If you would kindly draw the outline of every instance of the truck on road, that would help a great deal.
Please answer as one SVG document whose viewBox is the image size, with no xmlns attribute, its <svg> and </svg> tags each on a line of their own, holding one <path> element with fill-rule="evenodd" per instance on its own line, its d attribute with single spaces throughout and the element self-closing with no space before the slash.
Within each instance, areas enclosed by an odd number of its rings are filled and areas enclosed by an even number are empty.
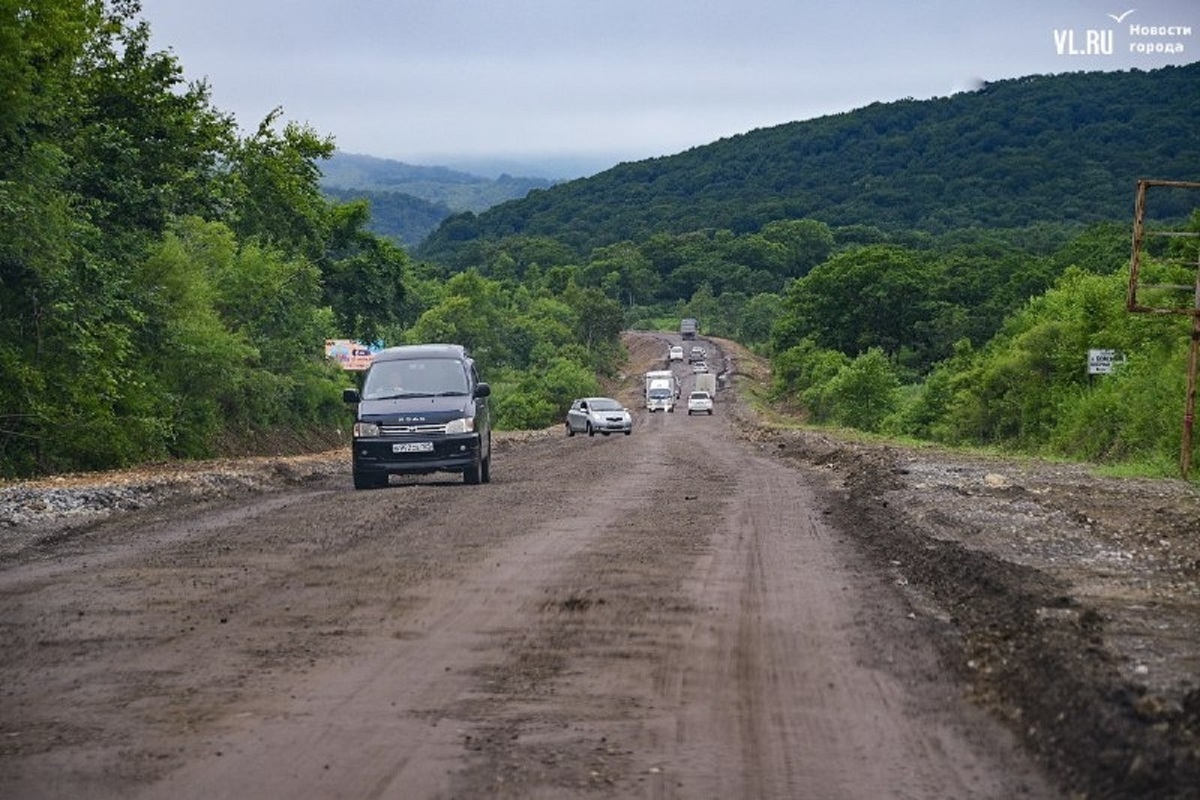
<svg viewBox="0 0 1200 800">
<path fill-rule="evenodd" d="M 682 339 L 687 340 L 695 339 L 699 331 L 699 324 L 697 320 L 693 318 L 685 318 L 681 320 L 680 328 L 680 332 Z"/>
<path fill-rule="evenodd" d="M 717 376 L 711 372 L 695 374 L 694 379 L 693 391 L 704 391 L 715 398 L 717 385 Z"/>
<path fill-rule="evenodd" d="M 678 380 L 671 370 L 653 370 L 645 373 L 645 398 L 647 411 L 663 410 L 673 414 L 675 403 L 679 395 Z"/>
</svg>

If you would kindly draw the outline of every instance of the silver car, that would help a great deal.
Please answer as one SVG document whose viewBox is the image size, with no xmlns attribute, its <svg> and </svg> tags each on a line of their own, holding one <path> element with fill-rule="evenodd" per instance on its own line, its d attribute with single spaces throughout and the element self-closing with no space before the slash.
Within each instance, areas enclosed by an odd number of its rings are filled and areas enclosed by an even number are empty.
<svg viewBox="0 0 1200 800">
<path fill-rule="evenodd" d="M 630 436 L 632 429 L 632 417 L 628 410 L 616 400 L 605 397 L 588 397 L 575 400 L 567 414 L 566 429 L 569 436 L 585 432 L 590 436 L 600 433 L 606 435 L 613 433 L 623 433 Z"/>
<path fill-rule="evenodd" d="M 699 390 L 690 392 L 687 402 L 687 411 L 689 416 L 695 413 L 706 413 L 711 416 L 713 412 L 713 404 L 712 397 L 707 391 Z"/>
</svg>

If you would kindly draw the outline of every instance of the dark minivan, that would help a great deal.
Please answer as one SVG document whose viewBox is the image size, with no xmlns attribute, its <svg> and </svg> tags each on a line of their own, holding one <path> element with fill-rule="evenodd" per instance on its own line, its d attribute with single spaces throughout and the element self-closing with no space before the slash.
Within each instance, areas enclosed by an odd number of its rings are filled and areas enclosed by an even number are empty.
<svg viewBox="0 0 1200 800">
<path fill-rule="evenodd" d="M 490 386 L 481 381 L 474 361 L 463 346 L 451 344 L 425 344 L 387 348 L 376 353 L 364 377 L 362 390 L 344 389 L 343 398 L 347 403 L 357 403 L 352 446 L 353 483 L 357 490 L 387 486 L 390 474 L 461 472 L 466 484 L 488 483 L 490 479 L 491 425 L 488 401 Z"/>
</svg>

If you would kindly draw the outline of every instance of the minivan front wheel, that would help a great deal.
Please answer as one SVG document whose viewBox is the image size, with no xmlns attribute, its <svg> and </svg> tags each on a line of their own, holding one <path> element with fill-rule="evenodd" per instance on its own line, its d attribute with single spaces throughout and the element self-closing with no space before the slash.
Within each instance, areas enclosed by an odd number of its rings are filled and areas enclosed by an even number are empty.
<svg viewBox="0 0 1200 800">
<path fill-rule="evenodd" d="M 388 475 L 365 474 L 358 471 L 353 471 L 353 485 L 356 490 L 366 490 L 380 488 L 388 484 Z"/>
<path fill-rule="evenodd" d="M 482 483 L 484 469 L 482 457 L 479 450 L 476 450 L 472 464 L 463 471 L 464 484 L 475 485 Z"/>
</svg>

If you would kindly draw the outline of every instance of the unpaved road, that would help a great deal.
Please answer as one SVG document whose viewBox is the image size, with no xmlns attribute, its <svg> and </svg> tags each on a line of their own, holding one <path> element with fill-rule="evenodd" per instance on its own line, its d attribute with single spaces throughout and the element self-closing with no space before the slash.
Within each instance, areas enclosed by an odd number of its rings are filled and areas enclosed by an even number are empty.
<svg viewBox="0 0 1200 800">
<path fill-rule="evenodd" d="M 935 468 L 909 460 L 757 427 L 728 389 L 711 417 L 638 413 L 633 436 L 566 437 L 560 430 L 501 443 L 489 485 L 471 487 L 450 476 L 401 480 L 380 491 L 355 492 L 341 461 L 256 488 L 170 494 L 138 510 L 30 521 L 0 529 L 0 792 L 3 798 L 923 798 L 1196 797 L 1196 698 L 1186 557 L 1169 639 L 1147 647 L 1156 684 L 1117 651 L 1123 627 L 1104 637 L 1111 595 L 1090 582 L 1091 602 L 1029 559 L 1045 551 L 986 525 L 955 525 L 951 507 L 923 508 L 921 500 L 956 492 L 971 513 L 1009 497 L 1000 514 L 1037 515 L 1013 498 L 1013 484 L 966 491 L 973 469 L 990 477 L 997 466 Z M 1191 487 L 1179 484 L 1163 504 L 1185 528 L 1200 518 Z M 660 336 L 630 338 L 634 374 L 665 349 Z M 979 541 L 970 553 L 947 540 L 949 528 Z M 1142 727 L 1119 726 L 1120 710 L 1137 708 Z M 632 403 L 633 378 L 618 393 Z"/>
</svg>

